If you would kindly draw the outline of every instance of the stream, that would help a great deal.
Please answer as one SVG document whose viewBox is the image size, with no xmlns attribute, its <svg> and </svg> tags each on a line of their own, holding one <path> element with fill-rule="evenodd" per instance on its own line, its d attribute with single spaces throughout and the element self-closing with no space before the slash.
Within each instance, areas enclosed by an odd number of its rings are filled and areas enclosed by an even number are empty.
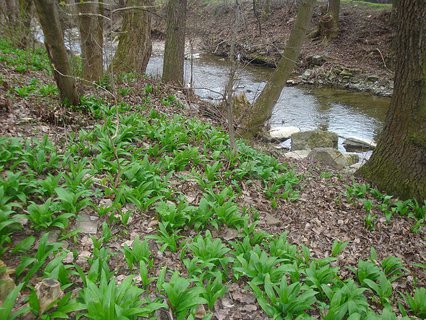
<svg viewBox="0 0 426 320">
<path fill-rule="evenodd" d="M 339 134 L 339 150 L 345 151 L 342 145 L 344 138 L 356 138 L 368 141 L 376 141 L 384 123 L 386 112 L 390 102 L 390 98 L 374 96 L 370 94 L 330 88 L 305 87 L 301 86 L 293 87 L 289 86 L 284 89 L 274 109 L 270 122 L 271 127 L 295 126 L 303 131 L 315 129 L 328 130 Z M 195 93 L 204 99 L 214 102 L 219 102 L 227 80 L 229 70 L 229 64 L 225 59 L 211 55 L 207 55 L 196 53 L 193 62 L 193 86 Z M 248 65 L 241 63 L 236 76 L 235 91 L 244 92 L 249 100 L 253 102 L 263 88 L 275 69 L 253 65 Z M 164 42 L 154 41 L 152 54 L 146 72 L 150 76 L 161 77 L 163 61 Z M 78 54 L 80 53 L 77 29 L 70 29 L 66 35 L 66 45 L 68 49 Z M 104 42 L 111 44 L 105 47 L 105 62 L 108 63 L 114 53 L 116 44 L 109 41 Z M 185 60 L 185 82 L 190 83 L 191 68 L 189 60 Z M 39 28 L 36 33 L 37 41 L 43 41 L 43 34 Z M 283 146 L 288 147 L 290 142 L 283 142 Z"/>
<path fill-rule="evenodd" d="M 274 109 L 270 123 L 271 127 L 296 126 L 303 131 L 315 129 L 329 130 L 338 134 L 341 139 L 349 137 L 358 138 L 370 141 L 375 141 L 383 126 L 390 99 L 352 91 L 338 89 L 307 87 L 285 87 Z M 202 99 L 217 101 L 222 97 L 218 92 L 222 92 L 227 80 L 227 76 L 229 72 L 229 64 L 222 58 L 209 55 L 200 55 L 198 59 L 193 59 L 193 86 L 196 92 Z M 236 91 L 244 92 L 250 101 L 253 101 L 263 88 L 274 69 L 258 66 L 241 64 L 236 77 Z M 150 59 L 146 73 L 153 76 L 161 76 L 163 59 L 162 55 L 158 51 Z M 190 71 L 190 62 L 186 59 L 185 68 L 186 82 L 189 83 Z"/>
</svg>

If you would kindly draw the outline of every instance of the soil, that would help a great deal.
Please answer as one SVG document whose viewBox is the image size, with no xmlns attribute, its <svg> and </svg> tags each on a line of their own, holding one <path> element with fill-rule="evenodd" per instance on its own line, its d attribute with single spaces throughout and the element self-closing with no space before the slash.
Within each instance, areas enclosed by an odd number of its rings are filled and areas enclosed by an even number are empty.
<svg viewBox="0 0 426 320">
<path fill-rule="evenodd" d="M 364 3 L 342 2 L 340 16 L 340 30 L 337 38 L 333 40 L 308 38 L 305 42 L 294 74 L 296 83 L 333 86 L 361 91 L 368 91 L 379 95 L 390 96 L 393 88 L 392 52 L 391 47 L 393 31 L 390 19 L 390 7 L 376 7 Z M 296 9 L 292 2 L 281 2 L 272 7 L 270 16 L 266 18 L 262 17 L 258 20 L 254 15 L 251 2 L 241 2 L 241 21 L 237 37 L 236 49 L 242 61 L 274 67 L 280 59 L 294 22 L 296 14 Z M 189 4 L 188 23 L 188 33 L 193 37 L 201 40 L 200 45 L 204 52 L 222 56 L 228 56 L 235 20 L 235 11 L 231 5 L 219 4 L 207 4 L 203 5 L 199 2 Z M 327 9 L 320 3 L 315 9 L 309 34 L 316 30 L 320 18 Z M 153 33 L 158 36 L 163 35 L 165 28 L 163 19 L 153 18 Z"/>
</svg>

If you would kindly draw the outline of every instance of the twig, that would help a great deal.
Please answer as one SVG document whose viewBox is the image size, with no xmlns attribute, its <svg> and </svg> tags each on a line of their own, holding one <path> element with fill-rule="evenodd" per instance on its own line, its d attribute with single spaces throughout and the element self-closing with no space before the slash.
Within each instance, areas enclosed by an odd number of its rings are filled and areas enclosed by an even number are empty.
<svg viewBox="0 0 426 320">
<path fill-rule="evenodd" d="M 379 48 L 376 48 L 376 49 L 379 53 L 383 62 L 384 66 L 388 71 L 392 72 L 387 66 L 383 55 L 381 51 L 380 52 Z"/>
</svg>

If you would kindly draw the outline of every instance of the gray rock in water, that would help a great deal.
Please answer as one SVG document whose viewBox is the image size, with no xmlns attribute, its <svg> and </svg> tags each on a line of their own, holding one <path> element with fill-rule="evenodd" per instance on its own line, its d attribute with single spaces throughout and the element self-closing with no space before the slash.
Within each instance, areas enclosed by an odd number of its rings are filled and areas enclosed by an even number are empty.
<svg viewBox="0 0 426 320">
<path fill-rule="evenodd" d="M 344 140 L 343 145 L 346 150 L 346 151 L 353 152 L 355 151 L 360 152 L 375 149 L 376 145 L 373 141 L 370 141 L 358 138 L 348 138 Z"/>
<path fill-rule="evenodd" d="M 314 130 L 312 131 L 308 131 L 296 133 L 291 136 L 291 151 L 300 150 L 311 150 L 315 148 L 333 148 L 337 149 L 338 143 L 338 135 L 332 132 L 325 131 L 321 130 Z"/>
<path fill-rule="evenodd" d="M 289 126 L 287 127 L 278 127 L 271 129 L 269 133 L 271 137 L 271 138 L 279 140 L 285 140 L 291 137 L 291 135 L 295 133 L 300 132 L 300 129 L 297 127 L 293 126 Z"/>
<path fill-rule="evenodd" d="M 314 161 L 333 168 L 336 169 L 342 169 L 348 165 L 346 158 L 341 152 L 335 149 L 331 148 L 315 148 L 310 152 L 308 156 L 308 160 Z"/>
</svg>

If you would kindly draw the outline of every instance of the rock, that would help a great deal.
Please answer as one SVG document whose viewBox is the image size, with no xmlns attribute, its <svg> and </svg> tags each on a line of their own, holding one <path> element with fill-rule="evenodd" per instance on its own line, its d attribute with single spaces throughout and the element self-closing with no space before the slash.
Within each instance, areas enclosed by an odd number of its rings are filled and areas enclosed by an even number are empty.
<svg viewBox="0 0 426 320">
<path fill-rule="evenodd" d="M 266 214 L 265 219 L 266 224 L 271 226 L 278 225 L 282 222 L 279 219 L 272 215 L 268 214 Z"/>
<path fill-rule="evenodd" d="M 204 305 L 200 304 L 199 306 L 198 304 L 195 315 L 195 319 L 204 319 L 205 315 L 206 315 L 206 311 Z"/>
<path fill-rule="evenodd" d="M 308 131 L 296 133 L 291 136 L 291 151 L 302 150 L 311 150 L 315 148 L 333 148 L 337 149 L 338 141 L 338 135 L 332 132 L 325 131 L 321 130 L 314 130 L 312 131 Z"/>
<path fill-rule="evenodd" d="M 83 233 L 90 234 L 95 234 L 97 233 L 98 225 L 98 221 L 96 220 L 92 220 L 90 216 L 84 213 L 80 213 L 78 216 L 77 221 L 75 227 L 78 230 Z"/>
<path fill-rule="evenodd" d="M 348 78 L 353 77 L 353 73 L 346 69 L 344 69 L 340 72 L 340 76 L 342 76 L 344 78 Z"/>
<path fill-rule="evenodd" d="M 81 266 L 88 266 L 88 260 L 91 256 L 91 252 L 86 250 L 84 251 L 82 251 L 78 256 L 76 263 Z"/>
<path fill-rule="evenodd" d="M 61 289 L 60 282 L 55 279 L 47 278 L 44 279 L 35 286 L 35 290 L 39 303 L 39 308 L 40 308 L 39 312 L 40 314 L 54 306 L 54 303 L 62 298 L 64 294 Z"/>
<path fill-rule="evenodd" d="M 356 163 L 350 166 L 350 168 L 355 170 L 355 171 L 362 167 L 363 163 L 361 162 L 357 162 L 359 163 Z"/>
<path fill-rule="evenodd" d="M 253 304 L 249 304 L 244 306 L 244 310 L 249 313 L 252 312 L 256 311 L 257 310 L 257 306 Z"/>
<path fill-rule="evenodd" d="M 355 153 L 345 153 L 343 154 L 347 161 L 348 165 L 352 165 L 358 163 L 360 161 L 360 157 L 359 154 Z"/>
<path fill-rule="evenodd" d="M 102 208 L 107 208 L 112 207 L 113 203 L 113 201 L 112 200 L 108 198 L 105 198 L 100 200 L 99 205 Z"/>
<path fill-rule="evenodd" d="M 364 163 L 363 162 L 359 162 L 354 164 L 353 164 L 348 167 L 347 167 L 345 171 L 349 173 L 353 173 L 352 174 L 356 172 Z"/>
<path fill-rule="evenodd" d="M 347 161 L 343 154 L 339 151 L 335 149 L 331 148 L 315 148 L 309 153 L 308 158 L 309 160 L 317 162 L 335 169 L 342 169 L 348 165 Z"/>
<path fill-rule="evenodd" d="M 284 154 L 285 157 L 291 159 L 301 160 L 307 158 L 307 157 L 311 150 L 298 150 L 296 151 L 288 152 Z"/>
<path fill-rule="evenodd" d="M 240 235 L 237 230 L 229 228 L 227 228 L 224 233 L 223 236 L 224 239 L 228 241 L 233 240 L 239 236 Z"/>
<path fill-rule="evenodd" d="M 313 71 L 308 69 L 304 71 L 302 75 L 302 79 L 304 80 L 308 80 L 311 77 L 313 72 L 311 72 Z"/>
<path fill-rule="evenodd" d="M 49 231 L 48 236 L 48 241 L 49 243 L 53 243 L 57 242 L 60 234 L 60 230 L 55 230 L 57 229 Z"/>
<path fill-rule="evenodd" d="M 296 80 L 294 79 L 290 79 L 286 81 L 287 86 L 293 86 L 298 84 L 300 83 Z"/>
<path fill-rule="evenodd" d="M 66 264 L 72 264 L 74 260 L 74 256 L 72 252 L 68 252 L 66 256 L 63 260 L 63 263 Z"/>
<path fill-rule="evenodd" d="M 343 143 L 343 145 L 346 150 L 347 151 L 352 152 L 357 151 L 355 152 L 360 152 L 375 149 L 376 145 L 375 141 L 370 141 L 365 139 L 357 138 L 346 138 Z"/>
<path fill-rule="evenodd" d="M 375 75 L 369 75 L 367 78 L 367 80 L 371 82 L 375 82 L 379 80 L 379 77 Z"/>
<path fill-rule="evenodd" d="M 314 55 L 310 57 L 308 57 L 308 63 L 312 66 L 319 66 L 323 65 L 326 62 L 327 58 L 321 55 Z"/>
<path fill-rule="evenodd" d="M 292 134 L 299 132 L 300 132 L 300 129 L 297 127 L 293 126 L 290 126 L 286 127 L 278 127 L 271 129 L 269 133 L 272 139 L 285 140 L 290 138 Z"/>
<path fill-rule="evenodd" d="M 10 276 L 10 274 L 14 273 L 14 269 L 9 269 L 4 262 L 0 260 L 0 305 L 2 304 L 8 295 L 15 287 L 16 286 L 13 279 Z"/>
</svg>

